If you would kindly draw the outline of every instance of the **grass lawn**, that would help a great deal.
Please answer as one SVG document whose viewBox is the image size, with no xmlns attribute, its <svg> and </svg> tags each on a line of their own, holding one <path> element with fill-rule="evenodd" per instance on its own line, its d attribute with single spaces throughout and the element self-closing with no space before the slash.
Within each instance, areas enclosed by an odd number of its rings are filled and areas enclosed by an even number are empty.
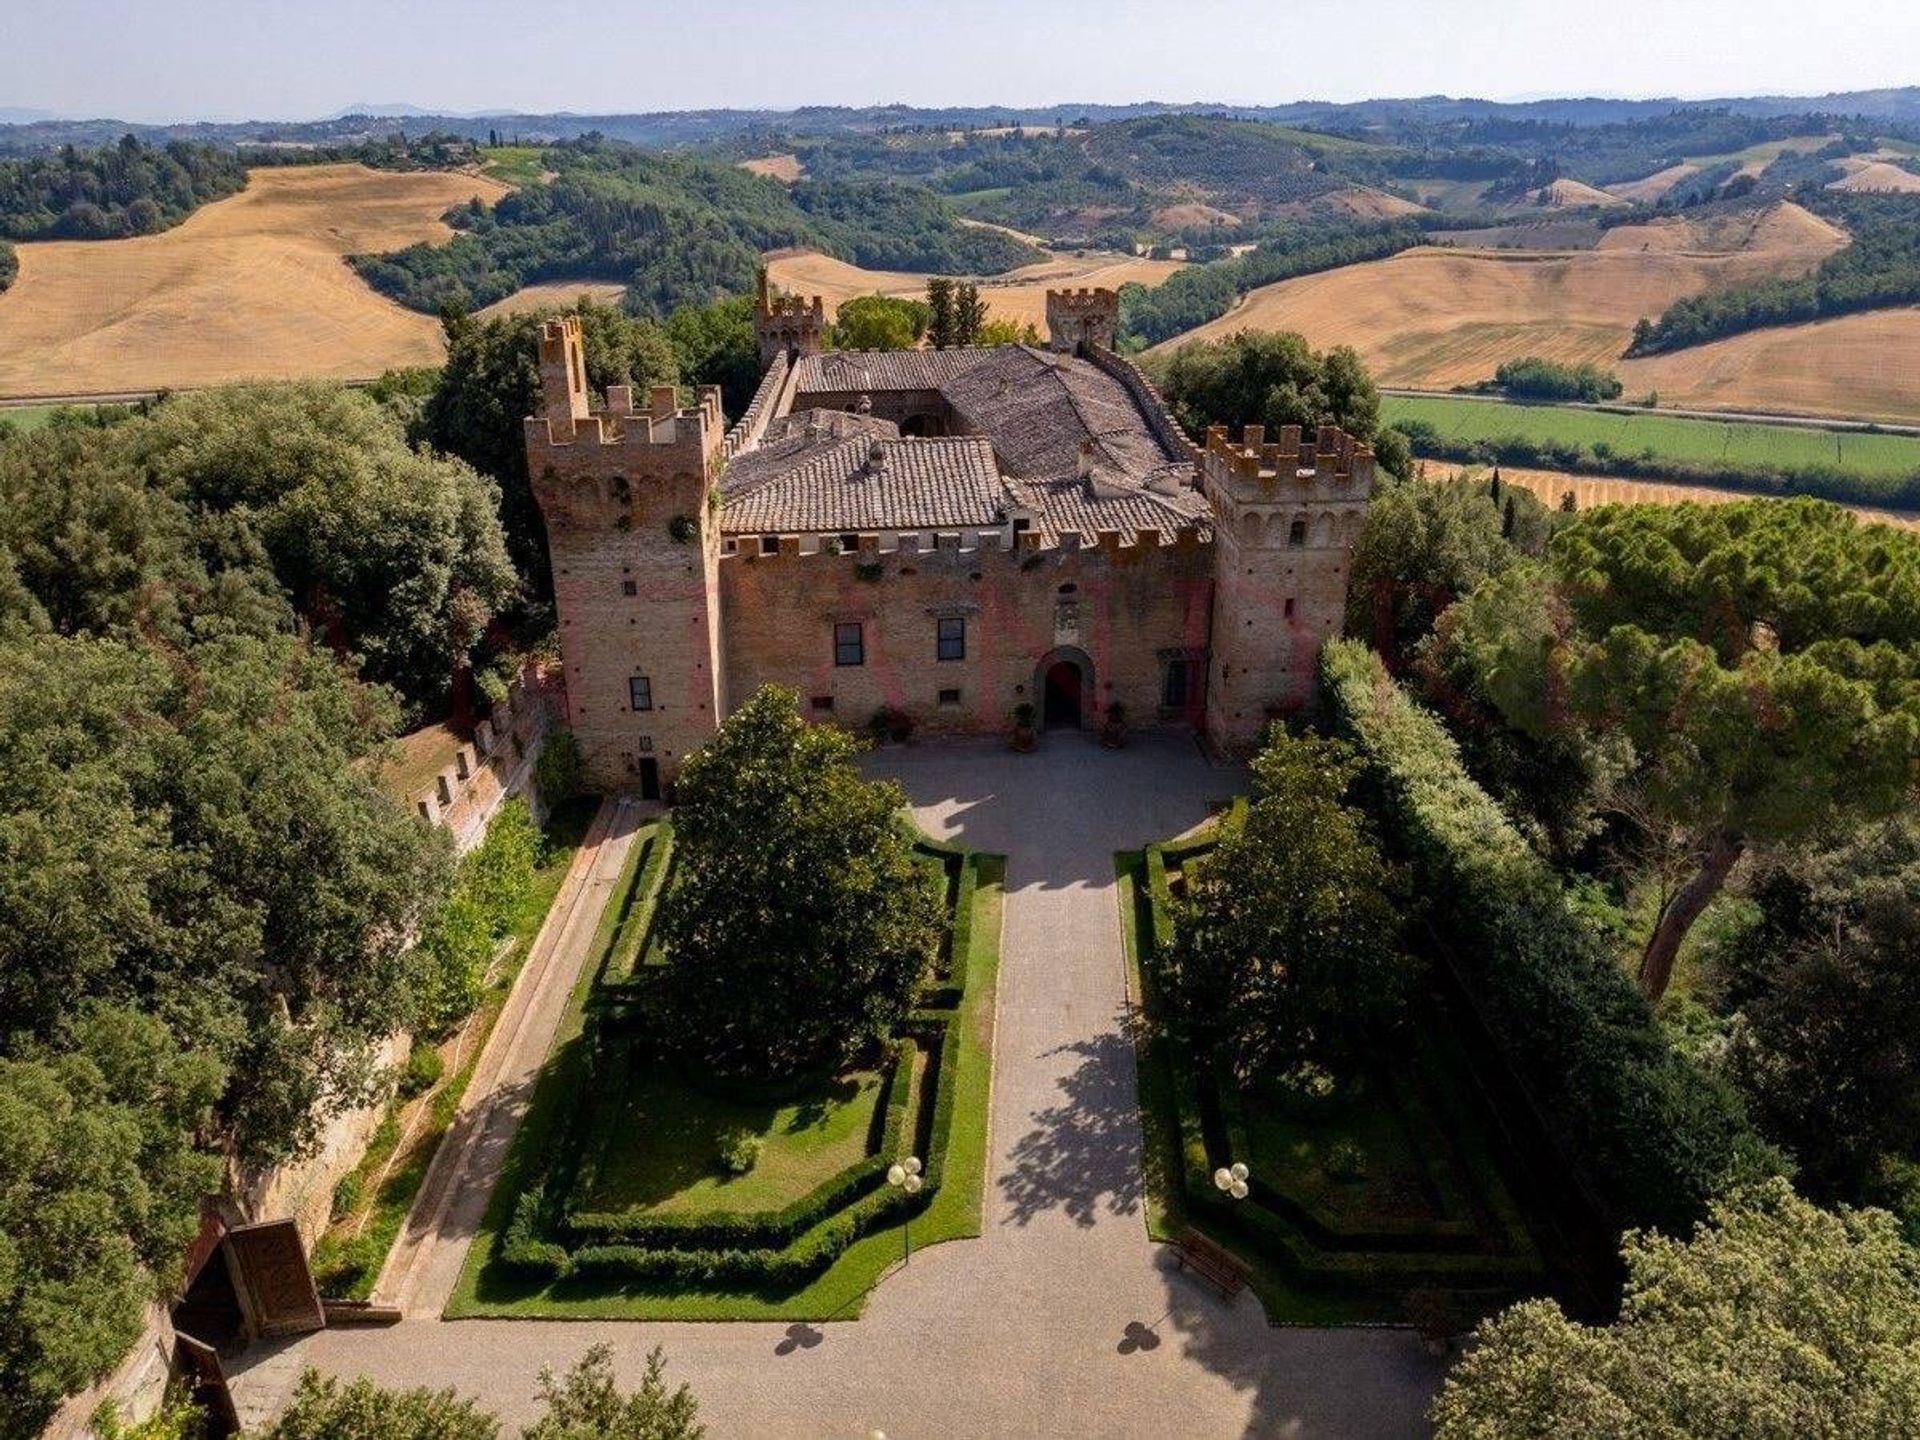
<svg viewBox="0 0 1920 1440">
<path fill-rule="evenodd" d="M 316 1246 L 311 1262 L 322 1293 L 334 1298 L 367 1299 L 465 1093 L 486 1042 L 597 810 L 597 799 L 562 804 L 549 818 L 542 862 L 507 939 L 512 948 L 500 963 L 475 1016 L 461 1036 L 442 1044 L 443 1057 L 459 1060 L 433 1089 L 409 1102 L 394 1101 L 355 1172 L 361 1199 L 348 1213 L 336 1217 Z"/>
<path fill-rule="evenodd" d="M 1416 420 L 1431 424 L 1442 438 L 1461 443 L 1489 442 L 1508 437 L 1608 447 L 1616 454 L 1697 464 L 1759 467 L 1823 465 L 1869 477 L 1900 477 L 1920 473 L 1920 437 L 1663 416 L 1658 413 L 1601 411 L 1548 404 L 1529 404 L 1437 396 L 1382 396 L 1382 424 Z"/>
<path fill-rule="evenodd" d="M 856 1318 L 873 1286 L 901 1259 L 902 1227 L 894 1224 L 858 1239 L 827 1269 L 798 1289 L 786 1291 L 568 1281 L 542 1283 L 514 1275 L 493 1263 L 518 1196 L 538 1180 L 549 1143 L 573 1088 L 572 1070 L 584 1063 L 585 1023 L 600 971 L 620 945 L 622 928 L 644 927 L 657 895 L 657 879 L 652 892 L 610 904 L 596 939 L 595 955 L 571 995 L 550 1055 L 445 1314 L 448 1318 L 493 1317 L 721 1320 L 822 1320 Z M 960 1031 L 955 1074 L 942 1079 L 956 1087 L 944 1182 L 929 1207 L 909 1222 L 915 1248 L 980 1234 L 1004 872 L 1004 861 L 983 855 L 970 938 L 967 980 L 955 1021 Z M 626 896 L 635 877 L 631 873 L 613 893 Z"/>
<path fill-rule="evenodd" d="M 24 406 L 20 407 L 0 407 L 0 425 L 22 432 L 39 428 L 47 423 L 61 407 L 53 406 Z"/>
<path fill-rule="evenodd" d="M 537 183 L 544 173 L 543 151 L 537 146 L 504 145 L 482 151 L 481 170 L 488 176 L 509 185 L 520 186 Z"/>
<path fill-rule="evenodd" d="M 1152 1016 L 1141 959 L 1140 892 L 1144 884 L 1145 856 L 1140 852 L 1124 852 L 1115 859 L 1131 996 L 1136 1010 L 1138 1096 L 1143 1132 L 1143 1159 L 1148 1235 L 1158 1241 L 1175 1241 L 1186 1229 L 1195 1228 L 1234 1253 L 1249 1269 L 1249 1286 L 1262 1302 L 1269 1324 L 1312 1326 L 1341 1325 L 1398 1319 L 1398 1307 L 1360 1298 L 1307 1291 L 1291 1281 L 1278 1264 L 1246 1245 L 1240 1237 L 1189 1217 L 1182 1190 L 1182 1157 L 1167 1037 Z"/>
<path fill-rule="evenodd" d="M 599 1154 L 594 1181 L 584 1197 L 585 1208 L 598 1211 L 643 1208 L 660 1215 L 725 1211 L 753 1213 L 777 1210 L 866 1156 L 885 1077 L 871 1069 L 829 1078 L 784 1105 L 725 1099 L 704 1092 L 670 1070 L 656 1066 L 634 1071 L 615 1107 L 611 1143 Z M 740 1129 L 764 1138 L 755 1166 L 744 1175 L 727 1174 L 718 1157 L 727 1136 Z"/>
</svg>

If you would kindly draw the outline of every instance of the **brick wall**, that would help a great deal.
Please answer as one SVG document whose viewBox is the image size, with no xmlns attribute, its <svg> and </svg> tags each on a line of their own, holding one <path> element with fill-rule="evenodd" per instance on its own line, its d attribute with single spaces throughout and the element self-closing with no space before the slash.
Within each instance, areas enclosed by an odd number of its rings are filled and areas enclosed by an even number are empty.
<svg viewBox="0 0 1920 1440">
<path fill-rule="evenodd" d="M 799 691 L 808 714 L 862 730 L 881 706 L 904 709 L 926 734 L 1007 733 L 1013 707 L 1025 700 L 1040 706 L 1035 670 L 1047 657 L 1079 652 L 1092 664 L 1092 688 L 1084 705 L 1084 723 L 1096 725 L 1109 701 L 1122 702 L 1131 725 L 1192 724 L 1195 712 L 1161 712 L 1161 688 L 1167 652 L 1203 652 L 1208 643 L 1212 590 L 1212 547 L 1188 531 L 1174 541 L 1123 546 L 1111 535 L 1099 543 L 1043 550 L 1034 546 L 879 550 L 873 536 L 857 552 L 799 554 L 797 537 L 787 537 L 781 555 L 759 556 L 751 545 L 720 562 L 727 692 L 737 704 L 763 683 L 776 682 Z M 860 623 L 866 652 L 859 667 L 835 664 L 834 624 Z M 965 659 L 937 659 L 937 621 L 944 616 L 965 620 Z M 812 709 L 815 696 L 832 700 L 831 712 Z M 942 690 L 959 691 L 958 700 L 942 704 Z"/>
</svg>

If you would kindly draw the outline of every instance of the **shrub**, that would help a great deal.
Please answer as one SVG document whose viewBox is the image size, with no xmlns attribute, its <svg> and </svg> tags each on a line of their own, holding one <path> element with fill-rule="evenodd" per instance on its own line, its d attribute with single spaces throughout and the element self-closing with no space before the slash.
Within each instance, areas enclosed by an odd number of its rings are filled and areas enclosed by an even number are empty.
<svg viewBox="0 0 1920 1440">
<path fill-rule="evenodd" d="M 1729 1183 L 1777 1170 L 1781 1159 L 1758 1139 L 1729 1088 L 1701 1072 L 1670 1046 L 1636 990 L 1597 938 L 1569 910 L 1557 878 L 1461 765 L 1457 746 L 1436 717 L 1412 702 L 1387 675 L 1377 655 L 1355 642 L 1339 641 L 1322 651 L 1323 684 L 1334 716 L 1365 757 L 1385 828 L 1405 852 L 1461 978 L 1483 1007 L 1497 1041 L 1567 1163 L 1615 1224 L 1685 1229 Z"/>
<path fill-rule="evenodd" d="M 1323 1171 L 1330 1178 L 1341 1181 L 1358 1181 L 1367 1174 L 1366 1154 L 1354 1140 L 1343 1138 L 1333 1143 L 1328 1149 L 1322 1164 Z"/>
<path fill-rule="evenodd" d="M 749 1130 L 736 1129 L 727 1133 L 722 1139 L 719 1149 L 720 1164 L 726 1173 L 737 1176 L 750 1172 L 758 1162 L 763 1144 L 762 1137 Z"/>
<path fill-rule="evenodd" d="M 332 1197 L 331 1215 L 336 1219 L 349 1215 L 357 1209 L 364 1195 L 364 1185 L 358 1170 L 343 1175 L 335 1185 Z"/>
<path fill-rule="evenodd" d="M 402 1098 L 410 1099 L 425 1093 L 440 1081 L 445 1072 L 445 1062 L 436 1048 L 426 1044 L 416 1044 L 410 1053 L 398 1085 L 398 1091 Z"/>
</svg>

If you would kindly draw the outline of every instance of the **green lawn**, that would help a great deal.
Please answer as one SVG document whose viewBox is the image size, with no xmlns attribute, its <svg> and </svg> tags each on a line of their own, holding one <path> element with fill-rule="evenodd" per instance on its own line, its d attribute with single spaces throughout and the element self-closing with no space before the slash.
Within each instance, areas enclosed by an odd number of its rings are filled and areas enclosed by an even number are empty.
<svg viewBox="0 0 1920 1440">
<path fill-rule="evenodd" d="M 1510 437 L 1608 448 L 1614 453 L 1696 464 L 1763 467 L 1830 466 L 1864 476 L 1899 477 L 1920 473 L 1920 437 L 1663 416 L 1658 413 L 1602 411 L 1546 404 L 1524 404 L 1439 396 L 1382 396 L 1382 422 L 1420 421 L 1430 425 L 1444 439 L 1468 444 Z"/>
<path fill-rule="evenodd" d="M 592 1184 L 583 1198 L 584 1208 L 601 1212 L 639 1207 L 660 1215 L 712 1212 L 758 1213 L 777 1210 L 865 1157 L 883 1089 L 883 1075 L 870 1069 L 824 1080 L 784 1104 L 725 1099 L 704 1092 L 664 1066 L 637 1068 L 614 1106 L 610 1142 L 600 1153 Z M 764 1137 L 758 1161 L 745 1175 L 729 1175 L 719 1163 L 724 1139 L 739 1129 Z"/>
<path fill-rule="evenodd" d="M 543 151 L 540 147 L 508 145 L 482 150 L 482 170 L 486 175 L 508 185 L 521 186 L 537 183 L 545 172 Z"/>
<path fill-rule="evenodd" d="M 786 1292 L 642 1284 L 540 1283 L 518 1278 L 492 1262 L 519 1195 L 539 1178 L 548 1145 L 576 1083 L 572 1070 L 582 1064 L 585 1023 L 601 965 L 590 963 L 571 995 L 550 1055 L 447 1310 L 447 1318 L 499 1317 L 726 1320 L 824 1320 L 856 1317 L 872 1287 L 902 1258 L 902 1227 L 894 1224 L 856 1240 L 832 1265 L 802 1287 Z M 965 987 L 956 1017 L 959 1039 L 954 1074 L 942 1080 L 956 1087 L 944 1179 L 928 1209 L 908 1222 L 914 1248 L 980 1234 L 1004 872 L 1001 858 L 981 855 Z M 611 903 L 598 931 L 595 954 L 610 957 L 624 928 L 644 927 L 658 891 Z M 631 871 L 614 895 L 625 896 L 636 877 Z"/>
<path fill-rule="evenodd" d="M 1169 1243 L 1192 1227 L 1234 1253 L 1249 1270 L 1249 1286 L 1260 1299 L 1270 1324 L 1310 1326 L 1344 1325 L 1397 1318 L 1397 1307 L 1387 1307 L 1356 1297 L 1316 1293 L 1297 1286 L 1273 1260 L 1246 1245 L 1242 1238 L 1189 1215 L 1183 1194 L 1181 1145 L 1167 1038 L 1155 1015 L 1142 965 L 1140 927 L 1145 861 L 1141 851 L 1116 855 L 1116 872 L 1131 995 L 1136 1009 L 1137 1087 L 1143 1134 L 1143 1159 L 1147 1228 L 1151 1239 Z"/>
<path fill-rule="evenodd" d="M 47 423 L 62 406 L 24 406 L 20 407 L 0 407 L 0 426 L 6 426 L 22 432 L 39 428 Z"/>
</svg>

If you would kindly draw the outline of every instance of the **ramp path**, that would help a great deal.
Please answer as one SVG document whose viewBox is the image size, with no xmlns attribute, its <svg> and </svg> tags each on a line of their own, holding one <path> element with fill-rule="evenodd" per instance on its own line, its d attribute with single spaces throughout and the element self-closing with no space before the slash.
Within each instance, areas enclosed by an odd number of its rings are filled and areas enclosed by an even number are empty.
<svg viewBox="0 0 1920 1440">
<path fill-rule="evenodd" d="M 693 1384 L 711 1437 L 891 1436 L 1417 1436 L 1443 1369 L 1404 1331 L 1270 1328 L 1251 1293 L 1229 1303 L 1185 1274 L 1146 1236 L 1135 1071 L 1113 852 L 1188 829 L 1244 785 L 1243 773 L 1207 766 L 1189 741 L 1149 737 L 1111 753 L 1080 734 L 1051 735 L 1024 757 L 984 743 L 883 749 L 867 768 L 902 781 L 927 832 L 1008 857 L 983 1236 L 919 1251 L 880 1283 L 860 1320 L 812 1325 L 435 1319 L 467 1248 L 534 1071 L 563 997 L 590 941 L 594 915 L 563 923 L 583 952 L 545 972 L 464 1161 L 450 1173 L 437 1215 L 388 1263 L 409 1317 L 392 1330 L 326 1332 L 250 1352 L 234 1367 L 241 1406 L 256 1422 L 283 1407 L 304 1365 L 397 1385 L 432 1384 L 475 1395 L 515 1427 L 537 1414 L 536 1376 L 544 1364 L 563 1369 L 596 1342 L 612 1345 L 621 1380 L 632 1384 L 654 1344 L 666 1348 L 669 1379 Z M 596 882 L 619 872 L 608 839 L 591 868 Z"/>
</svg>

